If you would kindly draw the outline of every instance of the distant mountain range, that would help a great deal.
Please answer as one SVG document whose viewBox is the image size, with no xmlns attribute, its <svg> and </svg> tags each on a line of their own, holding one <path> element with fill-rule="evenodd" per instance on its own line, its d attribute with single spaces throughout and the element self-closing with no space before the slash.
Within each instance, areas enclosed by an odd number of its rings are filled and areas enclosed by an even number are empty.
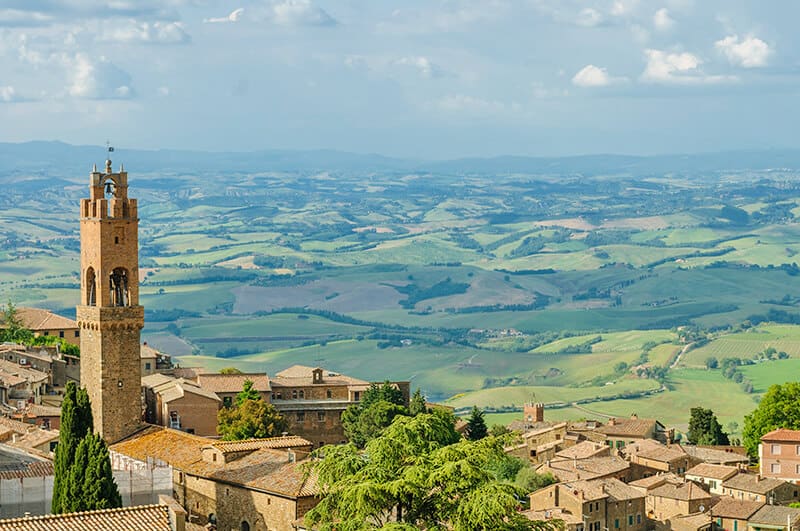
<svg viewBox="0 0 800 531">
<path fill-rule="evenodd" d="M 328 150 L 293 151 L 289 150 L 269 150 L 249 152 L 213 152 L 174 150 L 147 150 L 121 149 L 112 155 L 115 171 L 121 161 L 131 170 L 139 172 L 161 172 L 170 173 L 290 171 L 312 172 L 316 171 L 353 172 L 411 172 L 457 174 L 503 174 L 507 173 L 593 176 L 602 175 L 694 174 L 708 172 L 778 169 L 800 170 L 800 150 L 735 151 L 714 153 L 638 156 L 605 154 L 561 157 L 502 156 L 487 158 L 465 158 L 441 161 L 432 161 L 394 158 L 373 154 L 360 154 Z M 83 177 L 95 162 L 100 168 L 107 154 L 103 146 L 77 146 L 55 141 L 35 141 L 23 143 L 0 143 L 0 177 L 42 177 L 50 175 Z"/>
</svg>

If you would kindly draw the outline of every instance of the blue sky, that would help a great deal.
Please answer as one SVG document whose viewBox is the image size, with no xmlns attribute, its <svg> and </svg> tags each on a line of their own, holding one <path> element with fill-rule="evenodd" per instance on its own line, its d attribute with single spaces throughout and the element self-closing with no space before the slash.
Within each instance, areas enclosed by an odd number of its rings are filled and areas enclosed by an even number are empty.
<svg viewBox="0 0 800 531">
<path fill-rule="evenodd" d="M 613 152 L 637 154 L 710 151 L 746 148 L 799 147 L 800 35 L 796 30 L 800 1 L 667 0 L 335 0 L 116 0 L 108 2 L 81 0 L 1 0 L 0 5 L 0 141 L 52 140 L 99 145 L 108 138 L 123 147 L 215 150 L 300 149 L 325 148 L 399 156 L 437 158 L 509 154 L 554 155 Z"/>
</svg>

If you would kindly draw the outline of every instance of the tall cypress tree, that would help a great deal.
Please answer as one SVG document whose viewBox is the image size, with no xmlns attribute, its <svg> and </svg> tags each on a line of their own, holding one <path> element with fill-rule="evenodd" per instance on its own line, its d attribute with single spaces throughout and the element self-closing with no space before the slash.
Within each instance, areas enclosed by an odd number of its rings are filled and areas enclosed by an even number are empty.
<svg viewBox="0 0 800 531">
<path fill-rule="evenodd" d="M 488 434 L 488 430 L 485 421 L 483 411 L 475 406 L 473 406 L 465 432 L 467 439 L 475 441 L 485 438 Z"/>
<path fill-rule="evenodd" d="M 68 382 L 62 408 L 59 442 L 55 452 L 54 470 L 55 474 L 51 509 L 53 513 L 60 513 L 116 507 L 121 507 L 121 498 L 113 478 L 107 446 L 101 437 L 93 433 L 93 420 L 90 401 L 86 390 L 77 388 L 75 382 Z"/>
</svg>

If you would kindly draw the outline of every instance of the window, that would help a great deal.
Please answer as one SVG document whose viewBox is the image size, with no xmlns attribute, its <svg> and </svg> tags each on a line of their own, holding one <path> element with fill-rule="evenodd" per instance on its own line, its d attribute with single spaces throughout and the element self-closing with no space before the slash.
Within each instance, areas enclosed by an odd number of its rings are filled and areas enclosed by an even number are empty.
<svg viewBox="0 0 800 531">
<path fill-rule="evenodd" d="M 304 390 L 300 390 L 299 393 L 299 397 L 300 399 L 304 399 Z"/>
<path fill-rule="evenodd" d="M 212 461 L 216 462 L 217 460 L 217 455 L 218 454 L 214 453 L 212 455 Z"/>
<path fill-rule="evenodd" d="M 614 528 L 617 529 L 619 528 L 619 519 L 615 519 L 614 524 Z"/>
<path fill-rule="evenodd" d="M 298 395 L 297 390 L 292 390 L 292 399 L 297 399 L 298 397 Z"/>
<path fill-rule="evenodd" d="M 228 396 L 224 397 L 223 398 L 223 403 L 224 407 L 231 407 L 232 403 L 232 397 Z"/>
<path fill-rule="evenodd" d="M 212 524 L 216 524 L 216 516 L 214 513 L 210 513 L 207 518 L 208 522 Z"/>
<path fill-rule="evenodd" d="M 43 334 L 44 336 L 48 336 L 49 335 L 49 331 L 44 331 Z"/>
<path fill-rule="evenodd" d="M 733 531 L 738 531 L 738 521 L 736 520 L 734 520 L 733 527 Z"/>
<path fill-rule="evenodd" d="M 303 411 L 299 411 L 298 413 L 297 411 L 296 417 L 297 421 L 302 422 L 305 420 L 305 412 Z"/>
<path fill-rule="evenodd" d="M 145 362 L 145 370 L 151 370 L 151 363 L 149 362 Z"/>
<path fill-rule="evenodd" d="M 64 338 L 65 337 L 65 333 L 62 329 L 62 331 L 59 331 L 59 336 L 60 338 Z"/>
<path fill-rule="evenodd" d="M 771 447 L 771 451 L 772 455 L 780 455 L 781 453 L 781 445 L 777 444 L 772 444 Z"/>
<path fill-rule="evenodd" d="M 530 457 L 536 457 L 537 454 L 537 450 L 535 449 L 531 449 L 530 452 Z"/>
<path fill-rule="evenodd" d="M 781 467 L 779 463 L 772 463 L 770 466 L 770 472 L 773 473 L 780 473 L 781 471 Z"/>
<path fill-rule="evenodd" d="M 634 516 L 633 515 L 629 515 L 628 518 L 628 526 L 633 525 Z"/>
<path fill-rule="evenodd" d="M 241 522 L 240 531 L 250 531 L 250 527 L 249 523 L 245 520 Z"/>
<path fill-rule="evenodd" d="M 76 330 L 74 333 L 74 337 L 80 337 L 80 333 L 79 330 Z"/>
<path fill-rule="evenodd" d="M 641 524 L 641 514 L 637 514 L 636 518 L 636 522 L 637 524 Z"/>
<path fill-rule="evenodd" d="M 324 421 L 325 419 L 325 413 L 324 411 L 320 411 L 317 413 L 318 419 L 318 421 Z"/>
<path fill-rule="evenodd" d="M 355 391 L 354 394 L 354 401 L 360 401 L 360 391 Z M 330 397 L 330 389 L 329 391 L 329 399 Z"/>
<path fill-rule="evenodd" d="M 331 389 L 327 389 L 326 391 L 326 395 L 327 399 L 331 399 L 332 397 L 332 391 Z M 356 396 L 354 400 L 358 401 L 358 396 Z M 357 395 L 358 393 L 355 394 Z"/>
<path fill-rule="evenodd" d="M 593 504 L 591 503 L 589 503 L 588 508 L 588 512 L 591 513 L 592 513 L 593 508 Z"/>
<path fill-rule="evenodd" d="M 195 429 L 191 428 L 189 428 L 185 431 L 190 434 L 195 434 Z"/>
</svg>

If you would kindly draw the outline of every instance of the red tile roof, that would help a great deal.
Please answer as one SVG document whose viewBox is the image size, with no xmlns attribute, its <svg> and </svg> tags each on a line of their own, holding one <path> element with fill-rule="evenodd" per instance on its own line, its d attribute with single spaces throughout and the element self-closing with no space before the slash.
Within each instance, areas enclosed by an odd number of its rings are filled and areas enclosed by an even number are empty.
<svg viewBox="0 0 800 531">
<path fill-rule="evenodd" d="M 68 329 L 77 329 L 78 327 L 75 321 L 61 316 L 47 310 L 35 308 L 17 308 L 17 315 L 22 324 L 27 328 L 34 331 L 41 330 Z"/>
<path fill-rule="evenodd" d="M 771 431 L 761 437 L 761 441 L 780 442 L 800 442 L 800 430 L 791 430 L 782 428 Z"/>
<path fill-rule="evenodd" d="M 0 531 L 171 531 L 168 508 L 164 505 L 145 505 L 139 506 L 62 514 L 0 520 Z"/>
</svg>

